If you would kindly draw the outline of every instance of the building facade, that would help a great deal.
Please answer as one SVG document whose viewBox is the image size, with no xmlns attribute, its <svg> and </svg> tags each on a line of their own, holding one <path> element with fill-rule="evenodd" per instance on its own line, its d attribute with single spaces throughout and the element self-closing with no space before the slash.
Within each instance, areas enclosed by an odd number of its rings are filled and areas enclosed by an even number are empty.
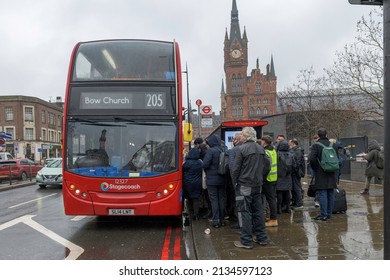
<svg viewBox="0 0 390 280">
<path fill-rule="evenodd" d="M 224 66 L 226 85 L 226 92 L 223 81 L 220 95 L 221 101 L 221 117 L 222 121 L 258 119 L 266 116 L 277 114 L 277 79 L 272 54 L 270 64 L 266 64 L 266 73 L 262 72 L 259 66 L 259 59 L 256 60 L 256 68 L 251 70 L 250 76 L 247 75 L 248 69 L 248 40 L 246 30 L 241 35 L 236 0 L 233 0 L 232 4 L 230 34 L 226 29 L 224 44 Z"/>
<path fill-rule="evenodd" d="M 61 157 L 62 151 L 61 141 L 62 137 L 63 103 L 60 97 L 57 98 L 55 103 L 47 102 L 35 97 L 17 95 L 15 96 L 0 96 L 0 130 L 12 135 L 12 139 L 7 140 L 3 149 L 17 157 L 23 158 L 26 157 L 38 162 L 46 158 L 55 157 Z"/>
</svg>

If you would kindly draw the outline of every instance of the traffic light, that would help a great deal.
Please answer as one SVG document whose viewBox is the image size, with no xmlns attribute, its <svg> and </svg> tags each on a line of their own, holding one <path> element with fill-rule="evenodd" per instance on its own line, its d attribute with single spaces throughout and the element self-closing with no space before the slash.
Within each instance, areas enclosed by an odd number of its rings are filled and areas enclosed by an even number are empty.
<svg viewBox="0 0 390 280">
<path fill-rule="evenodd" d="M 348 0 L 350 4 L 365 5 L 383 5 L 383 0 Z"/>
</svg>

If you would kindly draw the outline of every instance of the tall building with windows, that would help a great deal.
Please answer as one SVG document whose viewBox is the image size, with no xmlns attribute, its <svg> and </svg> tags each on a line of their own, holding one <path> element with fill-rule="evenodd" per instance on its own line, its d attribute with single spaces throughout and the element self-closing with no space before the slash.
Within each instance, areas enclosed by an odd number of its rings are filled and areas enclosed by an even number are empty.
<svg viewBox="0 0 390 280">
<path fill-rule="evenodd" d="M 246 30 L 241 34 L 238 16 L 238 12 L 236 0 L 232 0 L 232 4 L 230 34 L 226 29 L 224 44 L 224 65 L 226 84 L 226 92 L 222 81 L 221 100 L 221 117 L 222 121 L 226 121 L 248 119 L 258 119 L 270 115 L 277 114 L 277 97 L 276 93 L 277 79 L 272 55 L 271 54 L 270 63 L 266 65 L 266 70 L 264 74 L 259 67 L 259 59 L 256 60 L 256 68 L 251 70 L 250 76 L 247 75 L 248 69 L 248 39 Z"/>
<path fill-rule="evenodd" d="M 34 97 L 16 95 L 14 96 L 0 96 L 0 130 L 12 135 L 12 139 L 6 141 L 5 147 L 1 148 L 17 157 L 26 157 L 39 162 L 42 158 L 56 157 L 61 157 L 61 150 L 63 107 L 63 103 L 60 97 L 57 97 L 56 102 L 47 102 L 38 98 Z"/>
</svg>

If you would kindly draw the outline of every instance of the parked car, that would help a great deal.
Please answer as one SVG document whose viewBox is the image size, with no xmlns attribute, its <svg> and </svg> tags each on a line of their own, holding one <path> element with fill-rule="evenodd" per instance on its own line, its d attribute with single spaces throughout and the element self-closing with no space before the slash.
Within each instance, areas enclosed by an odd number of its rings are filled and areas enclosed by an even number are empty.
<svg viewBox="0 0 390 280">
<path fill-rule="evenodd" d="M 6 152 L 0 152 L 0 160 L 10 160 L 15 158 L 10 154 L 11 153 Z"/>
<path fill-rule="evenodd" d="M 19 159 L 6 160 L 0 161 L 0 179 L 17 178 L 23 180 L 23 181 L 36 176 L 37 172 L 43 168 L 43 165 L 38 164 L 27 158 Z"/>
<path fill-rule="evenodd" d="M 62 158 L 54 158 L 37 173 L 36 177 L 36 181 L 38 184 L 40 188 L 44 188 L 48 185 L 62 185 Z"/>
</svg>

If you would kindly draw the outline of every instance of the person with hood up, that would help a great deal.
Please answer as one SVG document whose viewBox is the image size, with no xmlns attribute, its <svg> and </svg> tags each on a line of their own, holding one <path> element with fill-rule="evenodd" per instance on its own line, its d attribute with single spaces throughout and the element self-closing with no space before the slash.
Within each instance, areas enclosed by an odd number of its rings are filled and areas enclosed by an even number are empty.
<svg viewBox="0 0 390 280">
<path fill-rule="evenodd" d="M 215 135 L 211 135 L 211 136 L 207 138 L 206 142 L 210 148 L 206 152 L 203 161 L 203 167 L 206 174 L 206 183 L 211 204 L 212 216 L 212 224 L 211 224 L 214 228 L 218 228 L 224 225 L 225 205 L 225 176 L 218 174 L 217 172 L 219 165 L 219 156 L 222 151 L 221 140 L 219 136 Z"/>
<path fill-rule="evenodd" d="M 368 145 L 368 153 L 363 156 L 367 161 L 367 166 L 365 172 L 366 179 L 365 182 L 365 188 L 363 191 L 359 192 L 364 195 L 368 195 L 372 178 L 374 177 L 382 179 L 384 174 L 383 173 L 383 167 L 382 169 L 378 168 L 377 163 L 381 149 L 377 141 L 376 140 L 372 140 Z"/>
<path fill-rule="evenodd" d="M 184 198 L 188 199 L 190 203 L 190 209 L 192 210 L 193 216 L 192 215 L 193 220 L 199 220 L 199 208 L 200 204 L 199 200 L 202 190 L 202 168 L 203 164 L 200 158 L 200 154 L 198 148 L 192 148 L 189 152 L 186 160 L 183 165 L 183 192 Z"/>
<path fill-rule="evenodd" d="M 286 176 L 282 176 L 280 172 L 278 172 L 278 179 L 276 184 L 277 204 L 277 212 L 279 215 L 282 211 L 287 213 L 291 213 L 291 206 L 290 208 L 291 200 L 291 195 L 290 191 L 292 190 L 292 173 L 282 174 Z M 286 140 L 281 140 L 278 144 L 278 150 L 277 152 L 279 157 L 290 157 L 291 161 L 291 166 L 288 166 L 292 171 L 294 167 L 293 165 L 294 161 L 293 157 L 293 153 L 290 152 L 290 146 Z"/>
</svg>

